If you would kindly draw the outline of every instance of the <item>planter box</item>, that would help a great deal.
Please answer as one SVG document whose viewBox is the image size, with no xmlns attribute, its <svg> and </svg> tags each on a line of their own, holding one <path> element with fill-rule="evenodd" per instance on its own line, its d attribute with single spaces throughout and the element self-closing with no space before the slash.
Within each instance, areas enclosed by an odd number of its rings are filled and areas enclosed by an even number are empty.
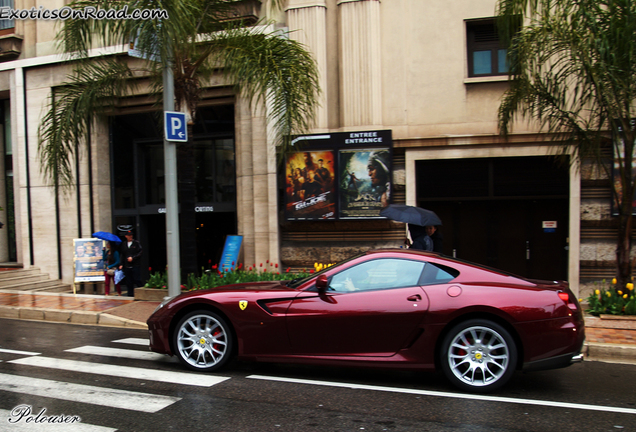
<svg viewBox="0 0 636 432">
<path fill-rule="evenodd" d="M 134 297 L 136 301 L 161 301 L 168 296 L 168 289 L 144 288 L 135 288 L 134 292 L 136 293 Z"/>
<path fill-rule="evenodd" d="M 586 327 L 591 328 L 625 329 L 626 330 L 636 330 L 636 316 L 601 315 L 600 317 L 585 315 L 585 323 Z"/>
</svg>

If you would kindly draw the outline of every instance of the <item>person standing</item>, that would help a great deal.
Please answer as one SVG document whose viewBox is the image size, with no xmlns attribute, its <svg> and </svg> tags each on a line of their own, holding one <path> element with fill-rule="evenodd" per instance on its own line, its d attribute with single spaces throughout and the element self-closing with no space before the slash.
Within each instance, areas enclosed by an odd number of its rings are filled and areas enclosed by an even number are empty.
<svg viewBox="0 0 636 432">
<path fill-rule="evenodd" d="M 121 287 L 119 283 L 115 283 L 115 278 L 114 273 L 116 269 L 120 267 L 120 254 L 115 248 L 111 241 L 106 242 L 106 246 L 103 250 L 103 260 L 106 264 L 106 269 L 104 274 L 105 278 L 105 294 L 107 297 L 110 293 L 110 280 L 112 279 L 116 292 L 121 296 Z"/>
<path fill-rule="evenodd" d="M 127 295 L 134 298 L 134 286 L 142 286 L 141 279 L 140 263 L 142 252 L 142 247 L 139 241 L 133 239 L 133 234 L 132 230 L 129 230 L 124 233 L 126 239 L 121 246 L 121 264 L 120 268 L 124 271 L 125 276 L 124 281 L 127 287 Z"/>
<path fill-rule="evenodd" d="M 410 249 L 414 249 L 426 251 L 433 251 L 434 244 L 432 240 L 427 233 L 425 227 L 420 226 L 412 224 L 408 224 L 409 232 L 412 240 L 412 244 L 410 245 Z"/>
<path fill-rule="evenodd" d="M 437 226 L 430 225 L 425 227 L 426 232 L 428 236 L 432 239 L 433 243 L 433 251 L 441 253 L 443 252 L 443 237 Z"/>
</svg>

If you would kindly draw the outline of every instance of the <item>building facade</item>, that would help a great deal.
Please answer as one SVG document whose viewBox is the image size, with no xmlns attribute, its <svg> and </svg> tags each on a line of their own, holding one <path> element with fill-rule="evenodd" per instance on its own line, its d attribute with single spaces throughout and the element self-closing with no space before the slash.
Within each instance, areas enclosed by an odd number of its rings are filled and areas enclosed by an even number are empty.
<svg viewBox="0 0 636 432">
<path fill-rule="evenodd" d="M 594 280 L 611 276 L 610 262 L 614 260 L 608 182 L 587 168 L 581 169 L 564 156 L 556 158 L 552 139 L 529 122 L 517 121 L 513 134 L 505 140 L 497 130 L 497 109 L 508 82 L 505 48 L 499 42 L 494 22 L 495 0 L 288 0 L 283 10 L 272 9 L 264 1 L 239 1 L 251 15 L 276 21 L 313 53 L 320 72 L 321 101 L 311 135 L 391 133 L 391 201 L 429 208 L 442 217 L 443 253 L 496 267 L 528 277 L 546 279 L 566 279 L 582 296 Z M 73 239 L 89 237 L 94 230 L 114 231 L 119 224 L 132 224 L 145 248 L 144 267 L 158 269 L 165 265 L 165 231 L 161 127 L 157 128 L 156 108 L 144 89 L 120 103 L 113 113 L 96 120 L 76 159 L 76 185 L 72 190 L 58 191 L 42 177 L 38 153 L 38 128 L 56 87 L 62 85 L 73 67 L 56 50 L 54 38 L 61 22 L 42 20 L 16 20 L 0 32 L 0 93 L 2 97 L 4 165 L 0 201 L 5 228 L 0 231 L 0 259 L 42 268 L 52 276 L 72 283 Z M 290 218 L 286 211 L 286 172 L 268 135 L 265 107 L 253 105 L 237 95 L 221 77 L 213 77 L 203 91 L 195 133 L 197 161 L 197 241 L 200 266 L 218 262 L 226 234 L 243 235 L 242 260 L 248 265 L 270 262 L 286 267 L 312 267 L 315 262 L 332 263 L 369 248 L 402 246 L 405 235 L 405 225 L 376 217 Z M 124 47 L 107 47 L 92 55 L 128 56 Z M 24 10 L 40 6 L 29 0 L 16 0 L 11 7 Z"/>
</svg>

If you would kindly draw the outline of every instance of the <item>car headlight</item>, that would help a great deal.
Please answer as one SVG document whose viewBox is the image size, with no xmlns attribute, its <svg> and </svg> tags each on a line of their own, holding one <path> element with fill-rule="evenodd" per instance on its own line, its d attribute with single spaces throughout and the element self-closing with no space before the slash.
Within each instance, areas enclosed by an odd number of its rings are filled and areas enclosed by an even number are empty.
<svg viewBox="0 0 636 432">
<path fill-rule="evenodd" d="M 156 308 L 153 312 L 153 314 L 155 313 L 162 308 L 173 299 L 177 296 L 166 296 L 162 301 Z"/>
</svg>

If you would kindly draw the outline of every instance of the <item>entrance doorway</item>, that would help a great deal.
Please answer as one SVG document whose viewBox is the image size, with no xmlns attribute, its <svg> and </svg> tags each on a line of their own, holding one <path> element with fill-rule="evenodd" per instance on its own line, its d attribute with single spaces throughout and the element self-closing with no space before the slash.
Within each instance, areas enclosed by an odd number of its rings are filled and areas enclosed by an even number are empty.
<svg viewBox="0 0 636 432">
<path fill-rule="evenodd" d="M 142 258 L 142 279 L 146 279 L 149 271 L 164 271 L 167 262 L 165 208 L 164 158 L 163 153 L 162 129 L 157 122 L 159 118 L 151 112 L 113 117 L 111 124 L 111 142 L 113 225 L 130 224 L 136 228 L 136 237 L 141 241 L 144 252 Z M 226 235 L 237 233 L 236 210 L 236 189 L 234 139 L 234 114 L 232 105 L 206 106 L 198 110 L 193 137 L 187 145 L 191 146 L 195 155 L 194 172 L 194 207 L 188 208 L 195 213 L 195 225 L 196 261 L 193 267 L 198 272 L 219 261 Z M 184 204 L 180 201 L 180 215 L 184 212 Z M 183 250 L 185 240 L 180 238 L 180 245 Z"/>
<path fill-rule="evenodd" d="M 505 158 L 417 161 L 416 166 L 418 206 L 435 211 L 442 218 L 443 225 L 440 229 L 444 239 L 443 254 L 490 266 L 529 278 L 554 280 L 567 279 L 569 216 L 568 206 L 569 170 L 567 163 L 561 164 L 548 157 Z"/>
</svg>

